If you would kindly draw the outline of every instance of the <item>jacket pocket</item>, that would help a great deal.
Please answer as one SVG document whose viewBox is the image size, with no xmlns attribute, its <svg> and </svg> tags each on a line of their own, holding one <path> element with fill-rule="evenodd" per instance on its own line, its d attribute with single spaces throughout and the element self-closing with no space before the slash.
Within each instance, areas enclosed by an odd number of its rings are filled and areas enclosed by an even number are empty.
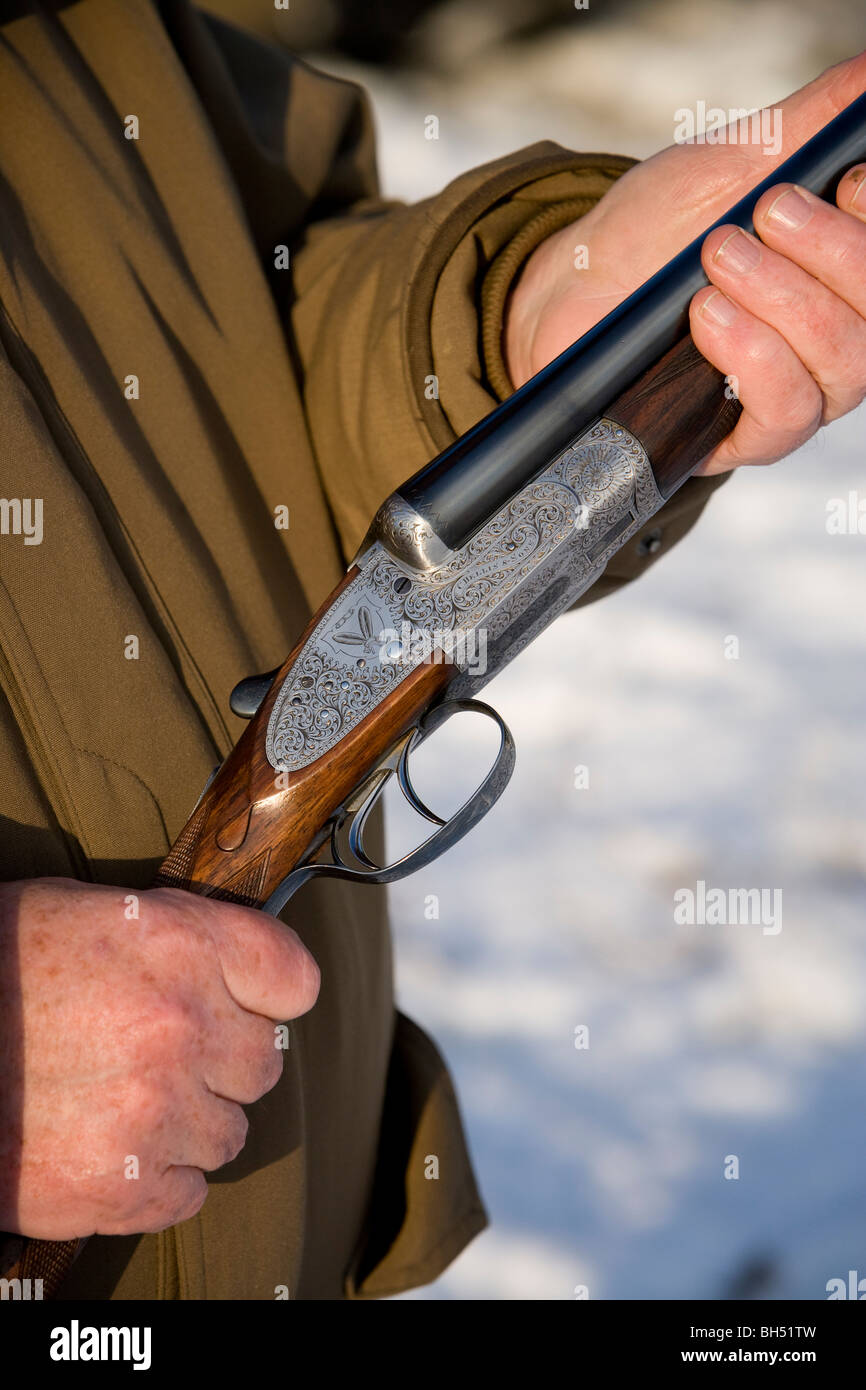
<svg viewBox="0 0 866 1390">
<path fill-rule="evenodd" d="M 487 1224 L 487 1216 L 476 1183 L 455 1091 L 443 1058 L 430 1038 L 406 1016 L 398 1012 L 388 1075 L 377 1166 L 365 1234 L 346 1279 L 346 1296 L 351 1299 L 369 1299 L 386 1297 L 433 1281 Z"/>
</svg>

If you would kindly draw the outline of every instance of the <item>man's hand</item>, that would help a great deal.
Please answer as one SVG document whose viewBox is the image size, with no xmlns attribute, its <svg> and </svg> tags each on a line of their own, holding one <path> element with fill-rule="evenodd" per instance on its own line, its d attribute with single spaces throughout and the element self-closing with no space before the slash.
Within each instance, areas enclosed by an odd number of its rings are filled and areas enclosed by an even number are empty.
<svg viewBox="0 0 866 1390">
<path fill-rule="evenodd" d="M 757 238 L 728 225 L 712 233 L 703 244 L 703 265 L 711 284 L 693 296 L 690 313 L 692 337 L 699 351 L 724 374 L 735 377 L 743 413 L 734 431 L 701 463 L 700 473 L 719 473 L 746 464 L 774 463 L 804 443 L 820 426 L 855 408 L 866 395 L 866 165 L 859 165 L 840 179 L 835 206 L 785 183 L 772 188 L 758 203 L 754 220 Z M 582 335 L 866 89 L 866 53 L 832 68 L 781 104 L 783 149 L 770 157 L 756 143 L 676 144 L 626 172 L 589 214 L 547 239 L 530 257 L 513 292 L 505 330 L 505 353 L 512 382 L 518 387 Z M 574 269 L 574 245 L 588 246 L 589 269 Z"/>
<path fill-rule="evenodd" d="M 38 879 L 0 886 L 0 1022 L 5 1040 L 0 1075 L 0 1229 L 54 1241 L 98 1233 L 125 1234 L 160 1230 L 197 1213 L 207 1194 L 203 1171 L 215 1170 L 239 1154 L 248 1130 L 242 1105 L 256 1100 L 276 1084 L 283 1066 L 273 1021 L 294 1018 L 312 1008 L 318 993 L 320 974 L 311 956 L 292 931 L 258 912 L 167 888 L 136 894 L 139 917 L 127 917 L 128 891 L 58 879 Z"/>
</svg>

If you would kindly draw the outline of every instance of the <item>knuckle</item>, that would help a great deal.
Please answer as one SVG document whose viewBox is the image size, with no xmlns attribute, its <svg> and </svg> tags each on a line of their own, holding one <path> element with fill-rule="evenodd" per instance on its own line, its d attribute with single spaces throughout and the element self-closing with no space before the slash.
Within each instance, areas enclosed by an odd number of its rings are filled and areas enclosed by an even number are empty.
<svg viewBox="0 0 866 1390">
<path fill-rule="evenodd" d="M 858 344 L 856 351 L 846 359 L 846 378 L 851 383 L 852 393 L 856 393 L 858 404 L 866 392 L 866 337 L 862 342 Z"/>
<path fill-rule="evenodd" d="M 158 1224 L 148 1224 L 150 1218 L 143 1209 L 140 1215 L 134 1215 L 123 1217 L 101 1223 L 97 1234 L 102 1234 L 110 1236 L 129 1236 L 144 1233 L 152 1233 L 162 1229 Z"/>
<path fill-rule="evenodd" d="M 257 1064 L 252 1071 L 251 1079 L 257 1098 L 272 1090 L 281 1078 L 284 1066 L 283 1051 L 275 1046 L 272 1039 L 270 1043 L 257 1059 Z"/>
<path fill-rule="evenodd" d="M 283 1050 L 275 1045 L 274 1025 L 269 1022 L 246 1041 L 241 1061 L 244 1084 L 244 1100 L 248 1094 L 250 1103 L 272 1089 L 278 1082 L 282 1074 L 284 1062 Z"/>
<path fill-rule="evenodd" d="M 207 1195 L 207 1182 L 202 1171 L 198 1169 L 190 1169 L 178 1175 L 163 1199 L 159 1229 L 163 1229 L 189 1219 L 197 1214 L 203 1205 Z"/>
<path fill-rule="evenodd" d="M 743 329 L 743 350 L 746 361 L 759 369 L 764 373 L 773 372 L 780 376 L 786 375 L 789 364 L 788 349 L 783 339 L 761 322 L 755 320 L 746 324 Z"/>
<path fill-rule="evenodd" d="M 155 990 L 142 1009 L 142 1015 L 139 1020 L 139 1028 L 146 1034 L 150 1056 L 173 1057 L 190 1053 L 201 1040 L 203 1028 L 199 1010 L 190 998 L 177 993 L 168 994 Z"/>
<path fill-rule="evenodd" d="M 824 409 L 824 395 L 813 379 L 810 388 L 792 393 L 789 407 L 785 414 L 785 422 L 795 433 L 808 435 L 814 432 L 822 424 Z"/>
<path fill-rule="evenodd" d="M 841 271 L 846 273 L 850 272 L 855 284 L 862 283 L 862 268 L 864 251 L 862 229 L 858 226 L 852 224 L 851 229 L 845 228 L 845 235 L 840 237 L 835 256 L 837 268 Z"/>
<path fill-rule="evenodd" d="M 165 1120 L 171 1105 L 168 1088 L 161 1079 L 158 1070 L 153 1070 L 145 1074 L 139 1073 L 128 1079 L 120 1108 L 127 1121 L 134 1127 L 134 1131 L 146 1134 L 156 1132 Z"/>
<path fill-rule="evenodd" d="M 234 1103 L 226 1102 L 225 1109 L 208 1134 L 205 1141 L 207 1158 L 202 1166 L 207 1171 L 215 1171 L 236 1158 L 243 1148 L 249 1131 L 249 1122 L 242 1108 Z"/>
<path fill-rule="evenodd" d="M 266 1051 L 262 1064 L 260 1080 L 263 1094 L 272 1089 L 280 1081 L 284 1068 L 284 1052 L 282 1048 L 276 1046 L 273 1041 Z"/>
<path fill-rule="evenodd" d="M 821 311 L 809 289 L 802 284 L 800 275 L 795 275 L 793 284 L 791 275 L 783 273 L 766 288 L 765 297 L 768 308 L 791 323 L 812 322 L 821 315 Z"/>
<path fill-rule="evenodd" d="M 193 1216 L 200 1210 L 207 1194 L 207 1183 L 200 1169 L 174 1169 L 135 1194 L 136 1200 L 130 1204 L 125 1204 L 125 1210 L 101 1228 L 103 1234 L 120 1235 L 131 1235 L 143 1233 L 157 1233 Z"/>
<path fill-rule="evenodd" d="M 866 397 L 866 379 L 860 377 L 856 382 L 844 381 L 835 381 L 829 385 L 825 383 L 824 390 L 824 405 L 822 423 L 827 424 L 856 409 Z"/>
<path fill-rule="evenodd" d="M 138 1205 L 134 1212 L 111 1223 L 103 1233 L 112 1235 L 127 1236 L 146 1233 L 156 1233 L 173 1224 L 171 1213 L 166 1211 L 164 1202 L 154 1197 Z"/>
<path fill-rule="evenodd" d="M 229 1119 L 225 1136 L 225 1150 L 222 1163 L 228 1163 L 238 1156 L 244 1147 L 249 1131 L 249 1121 L 241 1106 L 236 1106 L 236 1114 Z"/>
<path fill-rule="evenodd" d="M 840 306 L 837 298 L 826 296 L 818 297 L 804 293 L 794 297 L 791 307 L 791 315 L 799 324 L 808 325 L 809 342 L 819 345 L 823 351 L 837 352 L 840 335 Z"/>
</svg>

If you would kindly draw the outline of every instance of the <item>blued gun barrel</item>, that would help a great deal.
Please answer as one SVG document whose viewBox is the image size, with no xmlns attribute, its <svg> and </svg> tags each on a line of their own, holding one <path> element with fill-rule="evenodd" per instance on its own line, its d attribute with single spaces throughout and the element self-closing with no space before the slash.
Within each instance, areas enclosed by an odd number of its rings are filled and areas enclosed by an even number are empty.
<svg viewBox="0 0 866 1390">
<path fill-rule="evenodd" d="M 751 232 L 754 208 L 765 191 L 781 182 L 794 182 L 822 197 L 833 196 L 837 180 L 848 167 L 866 158 L 866 94 L 859 97 L 608 315 L 403 485 L 398 494 L 432 529 L 447 549 L 457 550 L 580 433 L 601 416 L 640 377 L 688 334 L 688 307 L 693 294 L 709 283 L 701 265 L 701 248 L 706 235 L 716 227 L 732 224 Z M 689 474 L 658 479 L 662 495 L 670 495 Z"/>
</svg>

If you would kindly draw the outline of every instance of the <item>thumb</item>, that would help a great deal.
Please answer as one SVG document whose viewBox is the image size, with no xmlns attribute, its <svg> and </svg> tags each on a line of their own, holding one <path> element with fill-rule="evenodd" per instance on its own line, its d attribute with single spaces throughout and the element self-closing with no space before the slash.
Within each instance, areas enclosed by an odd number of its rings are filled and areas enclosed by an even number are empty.
<svg viewBox="0 0 866 1390">
<path fill-rule="evenodd" d="M 208 926 L 225 983 L 234 1000 L 244 1009 L 277 1020 L 291 1019 L 306 1013 L 316 1002 L 320 984 L 320 972 L 313 957 L 292 929 L 256 910 L 210 900 L 207 906 L 212 909 Z"/>
</svg>

